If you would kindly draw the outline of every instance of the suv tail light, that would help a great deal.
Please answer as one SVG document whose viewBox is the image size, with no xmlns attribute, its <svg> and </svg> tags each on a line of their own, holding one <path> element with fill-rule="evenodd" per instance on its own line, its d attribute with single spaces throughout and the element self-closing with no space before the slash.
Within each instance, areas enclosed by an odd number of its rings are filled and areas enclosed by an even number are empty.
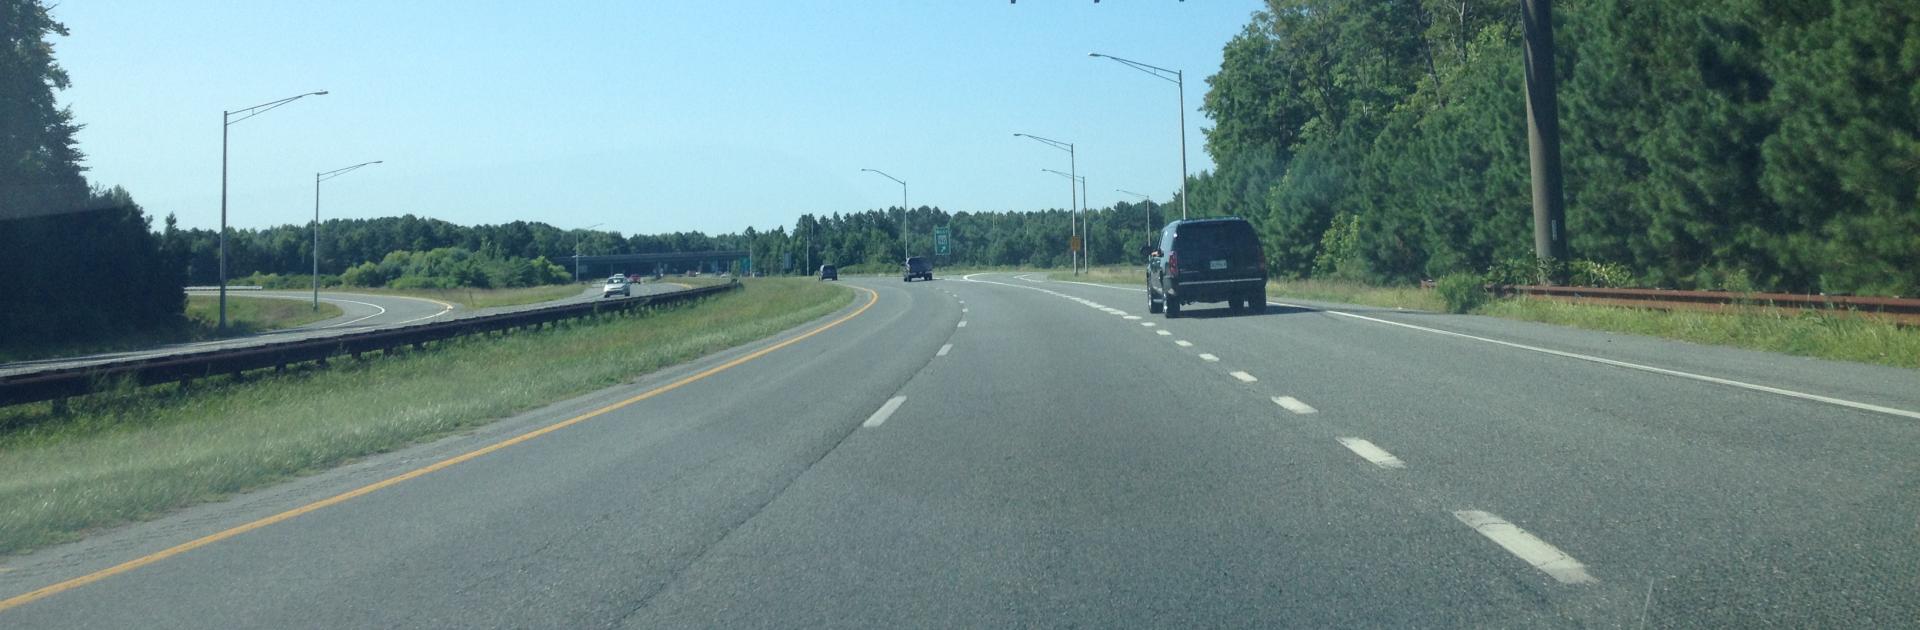
<svg viewBox="0 0 1920 630">
<path fill-rule="evenodd" d="M 1177 260 L 1177 253 L 1171 252 L 1167 253 L 1166 271 L 1166 275 L 1171 276 L 1177 276 L 1179 272 Z"/>
</svg>

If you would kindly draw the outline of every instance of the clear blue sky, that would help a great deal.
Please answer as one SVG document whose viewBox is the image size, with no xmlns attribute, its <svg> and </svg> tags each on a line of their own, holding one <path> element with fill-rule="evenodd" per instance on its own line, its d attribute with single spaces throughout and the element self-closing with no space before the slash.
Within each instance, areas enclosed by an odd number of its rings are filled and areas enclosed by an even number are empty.
<svg viewBox="0 0 1920 630">
<path fill-rule="evenodd" d="M 1198 108 L 1225 44 L 1261 5 L 1260 0 L 1022 0 L 764 1 L 637 0 L 630 2 L 169 1 L 165 2 L 62 2 L 52 11 L 73 33 L 54 44 L 75 85 L 59 95 L 85 126 L 79 137 L 94 184 L 125 186 L 155 218 L 174 212 L 186 227 L 218 226 L 221 112 L 314 90 L 331 90 L 235 125 L 231 130 L 230 223 L 241 228 L 307 222 L 313 211 L 313 173 L 371 160 L 387 161 L 324 184 L 322 213 L 329 217 L 374 217 L 411 213 L 466 224 L 528 220 L 639 233 L 697 230 L 714 233 L 789 225 L 802 212 L 845 212 L 899 205 L 899 185 L 859 169 L 877 168 L 909 182 L 909 202 L 957 211 L 1027 210 L 1068 205 L 1066 181 L 1040 169 L 1067 170 L 1067 154 L 1011 134 L 1022 132 L 1075 142 L 1094 208 L 1125 199 L 1118 187 L 1166 200 L 1178 188 L 1179 154 L 1174 85 L 1086 53 L 1096 51 L 1185 71 L 1189 170 L 1209 169 Z"/>
</svg>

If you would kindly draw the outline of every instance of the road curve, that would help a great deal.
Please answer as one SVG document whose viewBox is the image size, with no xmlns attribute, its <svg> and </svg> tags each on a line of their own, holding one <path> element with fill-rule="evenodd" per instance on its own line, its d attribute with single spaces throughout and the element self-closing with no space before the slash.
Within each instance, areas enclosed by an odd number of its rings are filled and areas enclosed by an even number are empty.
<svg viewBox="0 0 1920 630">
<path fill-rule="evenodd" d="M 305 325 L 234 338 L 165 345 L 146 349 L 24 361 L 0 364 L 0 376 L 137 358 L 149 358 L 216 349 L 245 347 L 259 344 L 302 339 L 521 310 L 600 299 L 601 295 L 597 285 L 583 288 L 580 294 L 552 301 L 524 305 L 471 309 L 443 301 L 416 297 L 329 291 L 320 292 L 320 300 L 341 308 L 343 315 Z M 230 291 L 228 299 L 266 299 L 311 300 L 313 293 L 298 291 Z M 671 283 L 646 283 L 635 285 L 635 295 L 675 291 L 686 287 Z M 189 295 L 218 295 L 213 291 L 193 290 Z"/>
<path fill-rule="evenodd" d="M 1278 305 L 1258 316 L 1198 308 L 1178 320 L 1147 314 L 1142 290 L 980 274 L 921 283 L 854 278 L 863 296 L 845 310 L 780 336 L 453 437 L 4 562 L 0 583 L 0 624 L 9 627 L 792 627 L 1058 626 L 1889 627 L 1919 620 L 1920 422 L 1888 411 L 1920 411 L 1917 373 L 1499 320 L 1335 305 Z"/>
</svg>

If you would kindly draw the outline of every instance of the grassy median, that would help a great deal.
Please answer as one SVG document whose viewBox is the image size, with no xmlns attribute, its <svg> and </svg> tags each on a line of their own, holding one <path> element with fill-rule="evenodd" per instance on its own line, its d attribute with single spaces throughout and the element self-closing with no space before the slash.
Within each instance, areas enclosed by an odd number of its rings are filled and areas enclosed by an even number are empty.
<svg viewBox="0 0 1920 630">
<path fill-rule="evenodd" d="M 228 328 L 223 331 L 218 328 L 218 297 L 194 295 L 188 297 L 184 315 L 173 324 L 145 329 L 105 329 L 96 332 L 84 340 L 58 343 L 12 343 L 0 348 L 0 363 L 145 349 L 164 345 L 255 334 L 267 331 L 294 327 L 340 316 L 343 312 L 339 307 L 322 302 L 316 310 L 311 303 L 296 300 L 229 295 L 228 304 Z"/>
<path fill-rule="evenodd" d="M 219 319 L 219 300 L 217 296 L 192 295 L 187 298 L 186 316 L 202 330 L 201 337 L 245 335 L 299 326 L 340 316 L 344 313 L 339 307 L 321 301 L 316 308 L 312 302 L 288 299 L 236 296 L 230 294 L 227 305 L 229 329 L 224 335 L 215 333 Z"/>
<path fill-rule="evenodd" d="M 452 303 L 475 309 L 492 307 L 515 306 L 564 299 L 586 292 L 591 286 L 582 284 L 564 284 L 530 287 L 493 289 L 463 288 L 443 289 L 404 289 L 349 287 L 338 287 L 327 290 L 348 293 L 358 293 L 423 298 Z"/>
<path fill-rule="evenodd" d="M 555 401 L 622 383 L 658 369 L 773 335 L 847 305 L 854 292 L 838 285 L 791 279 L 747 279 L 745 289 L 698 302 L 629 316 L 610 316 L 499 337 L 475 337 L 438 344 L 427 350 L 359 361 L 338 359 L 331 368 L 296 370 L 235 381 L 205 380 L 185 389 L 174 386 L 118 390 L 70 400 L 62 405 L 43 403 L 0 408 L 0 554 L 76 539 L 89 530 L 158 516 L 169 511 L 477 426 Z"/>
</svg>

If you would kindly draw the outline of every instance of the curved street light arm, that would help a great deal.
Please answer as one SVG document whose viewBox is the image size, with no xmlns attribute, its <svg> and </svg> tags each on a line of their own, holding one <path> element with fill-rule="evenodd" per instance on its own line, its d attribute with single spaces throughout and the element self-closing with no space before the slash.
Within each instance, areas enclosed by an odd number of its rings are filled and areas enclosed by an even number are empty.
<svg viewBox="0 0 1920 630">
<path fill-rule="evenodd" d="M 1176 84 L 1180 82 L 1180 72 L 1143 63 L 1098 53 L 1089 53 L 1090 57 L 1109 59 L 1123 64 L 1156 77 Z"/>
<path fill-rule="evenodd" d="M 361 163 L 351 166 L 320 173 L 316 173 L 316 177 L 317 181 L 326 181 L 349 172 L 366 166 L 384 163 L 378 160 Z"/>
<path fill-rule="evenodd" d="M 327 95 L 328 91 L 322 90 L 293 96 L 242 109 L 225 112 L 227 119 L 223 124 L 231 125 L 261 114 L 294 101 L 308 96 Z M 237 119 L 231 118 L 236 114 L 245 114 Z"/>
<path fill-rule="evenodd" d="M 862 171 L 875 173 L 894 181 L 904 186 L 907 184 L 903 181 L 879 170 L 863 168 Z"/>
<path fill-rule="evenodd" d="M 1047 144 L 1057 149 L 1072 152 L 1074 144 L 1022 133 L 1015 133 L 1014 136 L 1032 139 Z"/>
<path fill-rule="evenodd" d="M 1086 178 L 1085 176 L 1079 176 L 1051 169 L 1042 168 L 1042 171 L 1048 172 L 1072 179 L 1084 185 Z"/>
</svg>

